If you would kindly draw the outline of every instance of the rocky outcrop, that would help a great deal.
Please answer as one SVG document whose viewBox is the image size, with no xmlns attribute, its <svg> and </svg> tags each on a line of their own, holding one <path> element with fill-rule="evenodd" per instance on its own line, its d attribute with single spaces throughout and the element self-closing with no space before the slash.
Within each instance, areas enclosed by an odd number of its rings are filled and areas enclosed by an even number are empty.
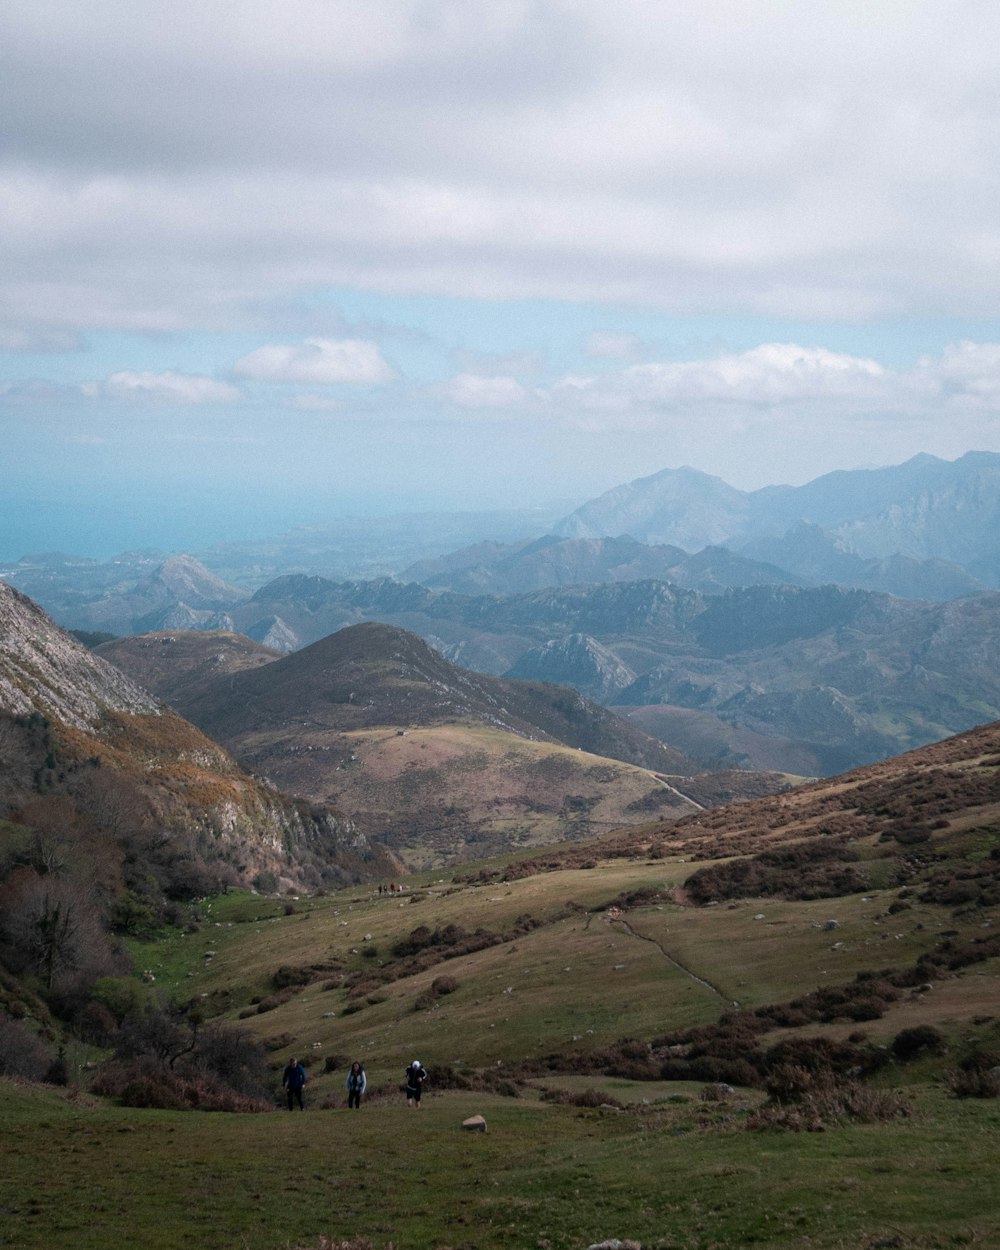
<svg viewBox="0 0 1000 1250">
<path fill-rule="evenodd" d="M 159 702 L 112 665 L 82 647 L 73 637 L 54 624 L 36 604 L 6 583 L 0 582 L 0 710 L 16 716 L 37 712 L 79 729 L 94 729 L 105 713 L 158 714 Z"/>
<path fill-rule="evenodd" d="M 636 680 L 636 673 L 609 649 L 588 635 L 575 633 L 561 639 L 555 639 L 522 655 L 515 666 L 505 675 L 510 678 L 551 682 L 572 686 L 588 697 L 603 703 L 614 703 L 616 695 Z"/>
</svg>

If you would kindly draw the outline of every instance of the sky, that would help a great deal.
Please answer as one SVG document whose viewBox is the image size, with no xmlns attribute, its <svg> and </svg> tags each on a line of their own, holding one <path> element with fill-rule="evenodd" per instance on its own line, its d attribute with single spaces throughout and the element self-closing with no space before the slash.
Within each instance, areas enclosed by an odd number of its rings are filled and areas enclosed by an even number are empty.
<svg viewBox="0 0 1000 1250">
<path fill-rule="evenodd" d="M 1000 447 L 1000 6 L 983 0 L 352 0 L 4 0 L 0 23 L 0 556 L 48 548 L 98 556 L 143 545 L 171 548 L 266 534 L 339 515 L 573 504 L 663 468 L 691 465 L 743 489 L 806 481 L 830 470 L 896 464 L 922 451 L 949 458 Z"/>
</svg>

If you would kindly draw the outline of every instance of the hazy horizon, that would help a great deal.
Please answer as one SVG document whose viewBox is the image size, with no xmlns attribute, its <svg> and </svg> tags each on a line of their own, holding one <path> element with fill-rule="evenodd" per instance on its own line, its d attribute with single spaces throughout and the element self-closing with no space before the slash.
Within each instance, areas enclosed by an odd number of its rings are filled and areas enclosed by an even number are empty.
<svg viewBox="0 0 1000 1250">
<path fill-rule="evenodd" d="M 1000 172 L 1000 10 L 979 0 L 884 7 L 743 4 L 728 0 L 658 10 L 636 0 L 442 5 L 433 0 L 257 0 L 235 9 L 180 0 L 169 9 L 130 0 L 83 7 L 65 0 L 12 0 L 0 14 L 0 95 L 6 124 L 0 154 L 0 553 L 193 547 L 358 513 L 506 509 L 588 498 L 666 467 L 692 466 L 744 489 L 810 480 L 832 470 L 902 462 L 923 451 L 951 460 L 971 449 L 1000 451 L 1000 241 L 995 212 Z"/>
</svg>

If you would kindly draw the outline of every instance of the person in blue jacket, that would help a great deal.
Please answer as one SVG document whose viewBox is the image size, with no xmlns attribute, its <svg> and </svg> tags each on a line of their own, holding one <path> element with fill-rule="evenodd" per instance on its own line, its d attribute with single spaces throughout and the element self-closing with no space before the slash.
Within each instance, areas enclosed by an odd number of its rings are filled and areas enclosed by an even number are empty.
<svg viewBox="0 0 1000 1250">
<path fill-rule="evenodd" d="M 293 1056 L 283 1071 L 282 1085 L 287 1091 L 288 1111 L 294 1110 L 293 1103 L 296 1099 L 300 1109 L 304 1110 L 303 1095 L 303 1089 L 307 1079 L 304 1066 Z"/>
<path fill-rule="evenodd" d="M 360 1109 L 361 1098 L 366 1089 L 366 1076 L 363 1064 L 356 1060 L 352 1065 L 347 1077 L 345 1085 L 348 1095 L 348 1108 Z"/>
</svg>

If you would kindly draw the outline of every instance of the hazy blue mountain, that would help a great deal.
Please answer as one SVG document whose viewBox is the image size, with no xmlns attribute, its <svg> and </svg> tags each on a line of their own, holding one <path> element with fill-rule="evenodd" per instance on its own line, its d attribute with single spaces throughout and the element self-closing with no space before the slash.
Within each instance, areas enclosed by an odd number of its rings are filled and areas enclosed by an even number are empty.
<svg viewBox="0 0 1000 1250">
<path fill-rule="evenodd" d="M 800 521 L 780 537 L 759 538 L 743 547 L 742 555 L 782 565 L 812 584 L 832 583 L 862 589 L 882 591 L 910 599 L 948 600 L 984 592 L 991 586 L 955 563 L 938 559 L 919 560 L 898 554 L 882 559 L 861 557 L 849 549 L 846 541 L 809 522 Z"/>
<path fill-rule="evenodd" d="M 694 556 L 673 545 L 642 543 L 627 535 L 610 538 L 567 538 L 549 534 L 533 542 L 513 545 L 480 544 L 432 561 L 422 561 L 401 572 L 400 580 L 411 580 L 434 589 L 444 589 L 466 594 L 514 594 L 566 585 L 658 579 L 711 594 L 731 586 L 762 584 L 803 584 L 803 579 L 793 572 L 716 547 L 707 547 Z"/>
<path fill-rule="evenodd" d="M 836 471 L 799 487 L 777 486 L 742 493 L 709 475 L 690 469 L 667 470 L 616 488 L 582 506 L 555 527 L 556 534 L 592 538 L 627 534 L 644 542 L 674 544 L 692 552 L 708 544 L 722 544 L 750 554 L 760 549 L 747 546 L 761 539 L 781 537 L 803 520 L 828 531 L 850 554 L 882 560 L 898 555 L 917 560 L 944 560 L 961 566 L 989 585 L 1000 585 L 1000 453 L 971 452 L 953 462 L 922 454 L 903 464 L 882 469 Z"/>
<path fill-rule="evenodd" d="M 718 478 L 688 467 L 664 469 L 652 475 L 615 488 L 580 507 L 553 528 L 557 535 L 578 538 L 616 537 L 627 534 L 646 543 L 676 545 L 687 551 L 699 550 L 707 545 L 722 544 L 745 527 L 751 511 L 748 495 Z"/>
</svg>

